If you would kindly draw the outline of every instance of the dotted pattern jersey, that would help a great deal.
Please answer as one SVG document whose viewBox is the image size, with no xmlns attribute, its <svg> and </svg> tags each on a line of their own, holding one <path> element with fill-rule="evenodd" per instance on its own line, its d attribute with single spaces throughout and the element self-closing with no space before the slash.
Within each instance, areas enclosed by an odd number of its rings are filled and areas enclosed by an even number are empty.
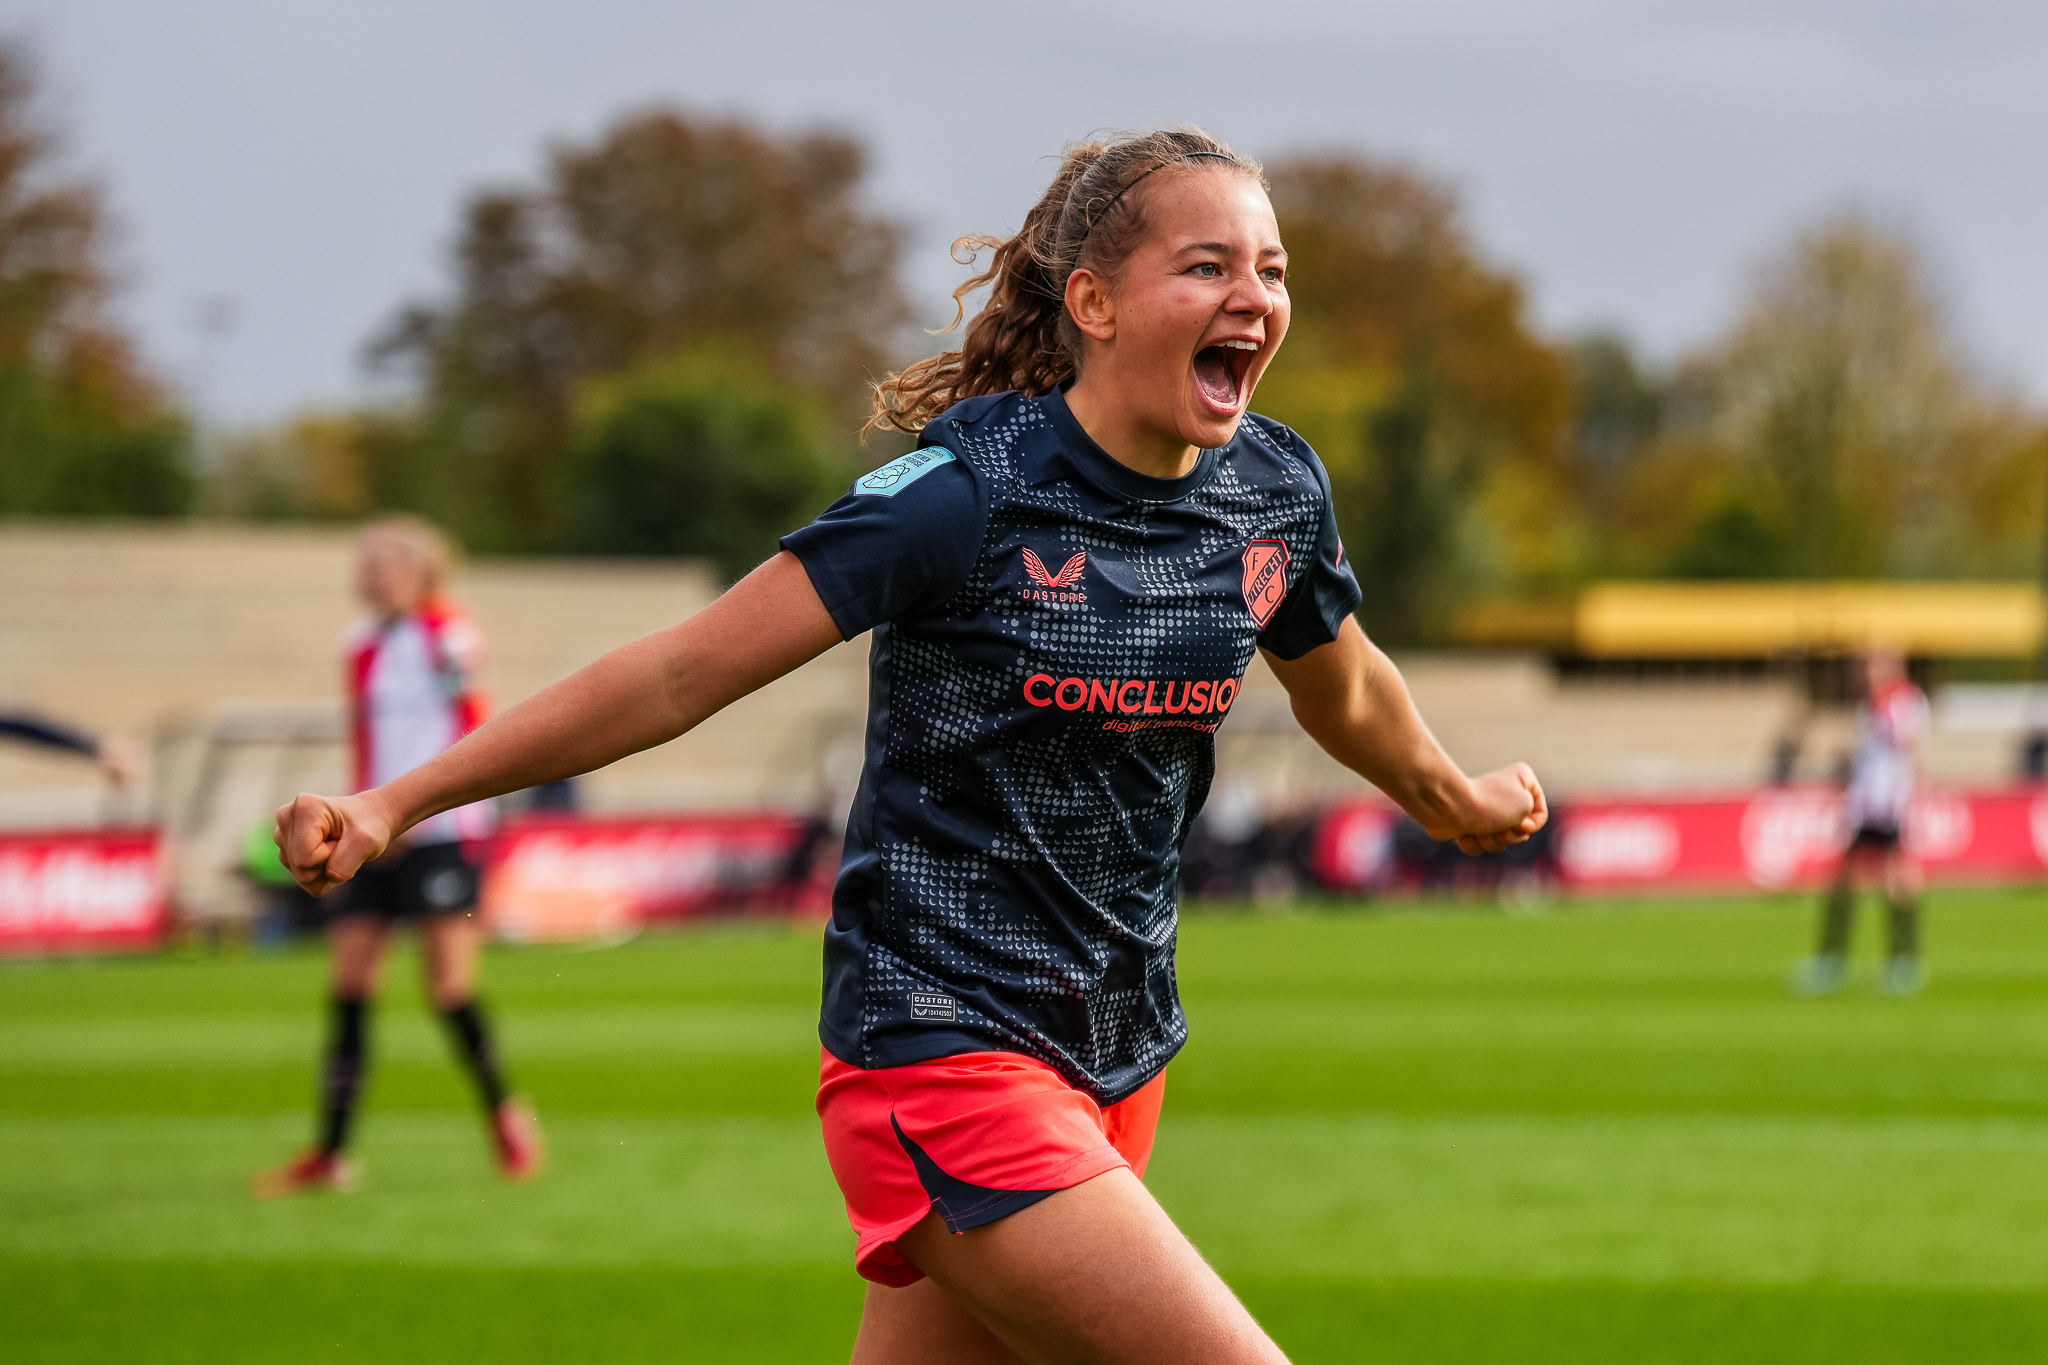
<svg viewBox="0 0 2048 1365">
<path fill-rule="evenodd" d="M 1166 481 L 1134 473 L 1098 449 L 1055 392 L 1036 399 L 1011 393 L 962 402 L 925 430 L 920 450 L 867 476 L 813 524 L 786 538 L 846 637 L 873 629 L 867 753 L 826 938 L 822 1043 L 843 1062 L 872 1069 L 993 1048 L 1037 1057 L 1105 1105 L 1131 1095 L 1162 1069 L 1187 1036 L 1174 973 L 1178 852 L 1214 774 L 1214 738 L 1257 646 L 1291 660 L 1330 640 L 1360 599 L 1331 516 L 1328 479 L 1311 450 L 1284 426 L 1248 416 L 1229 446 L 1203 453 L 1189 476 Z"/>
</svg>

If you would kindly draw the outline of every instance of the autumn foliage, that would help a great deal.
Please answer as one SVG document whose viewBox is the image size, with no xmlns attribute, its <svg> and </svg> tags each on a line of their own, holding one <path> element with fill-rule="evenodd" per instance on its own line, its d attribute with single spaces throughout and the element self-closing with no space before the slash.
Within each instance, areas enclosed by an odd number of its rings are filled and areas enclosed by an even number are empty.
<svg viewBox="0 0 2048 1365">
<path fill-rule="evenodd" d="M 105 316 L 110 290 L 105 209 L 95 185 L 63 174 L 54 137 L 38 118 L 36 73 L 22 45 L 0 42 L 0 514 L 172 514 L 184 511 L 192 493 L 185 426 L 139 365 L 131 347 Z"/>
<path fill-rule="evenodd" d="M 397 309 L 366 355 L 396 385 L 386 405 L 304 413 L 271 429 L 213 434 L 203 479 L 194 476 L 186 424 L 110 321 L 107 216 L 93 184 L 63 175 L 24 48 L 0 44 L 0 512 L 350 519 L 397 507 L 433 515 L 480 551 L 695 555 L 736 576 L 895 446 L 855 447 L 872 383 L 932 343 L 909 329 L 900 226 L 865 207 L 865 151 L 842 132 L 774 133 L 742 121 L 654 108 L 626 116 L 592 139 L 553 145 L 533 180 L 477 193 L 461 207 L 445 291 Z M 1681 357 L 1647 359 L 1619 335 L 1545 336 L 1515 275 L 1488 258 L 1449 187 L 1419 169 L 1348 151 L 1270 161 L 1273 200 L 1289 252 L 1293 326 L 1253 405 L 1303 432 L 1330 469 L 1348 554 L 1365 588 L 1364 622 L 1390 645 L 1447 642 L 1475 598 L 1556 598 L 1597 577 L 2032 577 L 2041 564 L 2048 435 L 2039 411 L 1971 362 L 1911 237 L 1861 215 L 1832 216 L 1791 235 L 1757 267 L 1734 324 Z"/>
<path fill-rule="evenodd" d="M 593 385 L 652 364 L 669 374 L 695 356 L 722 373 L 748 372 L 747 393 L 778 384 L 791 407 L 836 413 L 849 434 L 869 383 L 883 375 L 908 307 L 897 276 L 898 230 L 857 205 L 865 157 L 854 140 L 831 132 L 779 138 L 740 122 L 699 120 L 660 109 L 623 120 L 593 144 L 554 147 L 542 184 L 479 194 L 465 210 L 451 298 L 405 308 L 373 349 L 376 361 L 408 371 L 416 384 L 418 434 L 391 493 L 455 524 L 481 549 L 620 549 L 645 553 L 688 550 L 671 538 L 589 534 L 566 487 L 572 451 L 590 443 L 580 418 L 616 421 L 615 404 L 592 402 Z M 678 430 L 679 459 L 713 460 Z M 662 484 L 681 492 L 691 481 L 680 472 Z M 785 451 L 781 463 L 817 463 Z"/>
<path fill-rule="evenodd" d="M 1274 203 L 1290 258 L 1289 282 L 1295 315 L 1286 346 L 1256 397 L 1259 409 L 1302 430 L 1330 468 L 1347 545 L 1368 593 L 1361 615 L 1380 637 L 1403 644 L 1442 636 L 1461 597 L 1497 581 L 1541 582 L 1568 571 L 1569 549 L 1559 545 L 1553 509 L 1570 498 L 1562 463 L 1574 400 L 1568 356 L 1534 331 L 1515 278 L 1485 262 L 1464 228 L 1452 194 L 1414 170 L 1352 154 L 1283 160 L 1270 167 Z"/>
</svg>

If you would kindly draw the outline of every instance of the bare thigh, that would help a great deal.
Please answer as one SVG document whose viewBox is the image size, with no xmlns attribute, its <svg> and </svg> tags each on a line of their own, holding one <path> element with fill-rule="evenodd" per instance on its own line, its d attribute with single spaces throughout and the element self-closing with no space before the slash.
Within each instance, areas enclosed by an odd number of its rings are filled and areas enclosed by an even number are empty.
<svg viewBox="0 0 2048 1365">
<path fill-rule="evenodd" d="M 422 952 L 422 966 L 428 992 L 436 1007 L 445 1010 L 472 998 L 475 992 L 476 966 L 481 934 L 480 927 L 474 916 L 465 914 L 436 914 L 423 917 L 419 929 Z"/>
<path fill-rule="evenodd" d="M 892 1365 L 935 1360 L 1043 1365 L 1095 1362 L 1123 1365 L 1284 1365 L 1284 1356 L 1128 1169 L 1118 1169 L 1063 1191 L 1002 1220 L 957 1236 L 933 1213 L 896 1244 L 937 1286 L 870 1292 L 854 1359 L 858 1365 Z"/>
<path fill-rule="evenodd" d="M 353 999 L 368 999 L 377 992 L 384 954 L 390 935 L 390 924 L 379 917 L 360 914 L 347 914 L 335 920 L 329 930 L 332 989 L 337 996 Z"/>
<path fill-rule="evenodd" d="M 945 1362 L 949 1365 L 1019 1365 L 1020 1358 L 936 1282 L 928 1278 L 901 1289 L 869 1283 L 852 1365 L 891 1365 L 895 1362 Z"/>
</svg>

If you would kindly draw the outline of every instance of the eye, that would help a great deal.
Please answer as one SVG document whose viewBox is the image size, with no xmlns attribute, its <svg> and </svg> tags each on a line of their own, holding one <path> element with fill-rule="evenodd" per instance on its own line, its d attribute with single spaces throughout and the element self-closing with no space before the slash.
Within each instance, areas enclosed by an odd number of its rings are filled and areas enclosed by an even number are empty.
<svg viewBox="0 0 2048 1365">
<path fill-rule="evenodd" d="M 1279 284 L 1283 282 L 1285 274 L 1284 269 L 1280 267 L 1267 267 L 1260 272 L 1261 278 L 1270 284 Z"/>
<path fill-rule="evenodd" d="M 1190 268 L 1190 273 L 1206 278 L 1218 278 L 1223 273 L 1220 265 L 1214 262 L 1200 262 Z"/>
</svg>

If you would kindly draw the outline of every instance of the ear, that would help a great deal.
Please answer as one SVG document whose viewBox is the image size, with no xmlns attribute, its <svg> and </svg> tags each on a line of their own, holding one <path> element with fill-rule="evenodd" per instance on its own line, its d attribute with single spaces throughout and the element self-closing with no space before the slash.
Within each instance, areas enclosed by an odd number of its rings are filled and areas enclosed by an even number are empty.
<svg viewBox="0 0 2048 1365">
<path fill-rule="evenodd" d="M 1107 281 L 1088 268 L 1077 268 L 1069 275 L 1065 290 L 1065 306 L 1079 330 L 1091 339 L 1101 342 L 1111 341 L 1115 334 L 1115 313 Z"/>
</svg>

